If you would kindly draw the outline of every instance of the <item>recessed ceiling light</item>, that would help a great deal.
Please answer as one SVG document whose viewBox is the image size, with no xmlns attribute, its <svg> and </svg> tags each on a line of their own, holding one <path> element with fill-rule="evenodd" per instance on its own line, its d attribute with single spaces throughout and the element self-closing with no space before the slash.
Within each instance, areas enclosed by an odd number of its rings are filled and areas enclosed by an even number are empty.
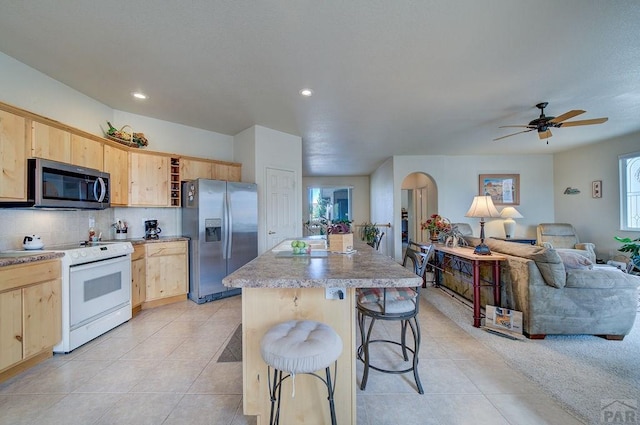
<svg viewBox="0 0 640 425">
<path fill-rule="evenodd" d="M 138 99 L 147 99 L 147 97 L 144 93 L 140 92 L 134 92 L 133 91 L 132 96 Z"/>
<path fill-rule="evenodd" d="M 313 90 L 308 88 L 307 88 L 300 90 L 299 94 L 305 97 L 309 97 L 313 95 Z"/>
</svg>

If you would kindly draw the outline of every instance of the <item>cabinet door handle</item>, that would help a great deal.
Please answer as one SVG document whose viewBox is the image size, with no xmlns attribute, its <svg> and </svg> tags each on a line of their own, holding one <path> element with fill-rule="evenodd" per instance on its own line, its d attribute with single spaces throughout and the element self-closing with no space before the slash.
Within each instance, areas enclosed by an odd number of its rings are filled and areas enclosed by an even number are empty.
<svg viewBox="0 0 640 425">
<path fill-rule="evenodd" d="M 273 231 L 269 231 L 268 234 L 270 235 L 275 234 L 277 233 Z"/>
<path fill-rule="evenodd" d="M 15 336 L 16 340 L 18 340 L 20 342 L 24 341 L 23 340 L 22 336 L 21 335 L 17 335 Z"/>
</svg>

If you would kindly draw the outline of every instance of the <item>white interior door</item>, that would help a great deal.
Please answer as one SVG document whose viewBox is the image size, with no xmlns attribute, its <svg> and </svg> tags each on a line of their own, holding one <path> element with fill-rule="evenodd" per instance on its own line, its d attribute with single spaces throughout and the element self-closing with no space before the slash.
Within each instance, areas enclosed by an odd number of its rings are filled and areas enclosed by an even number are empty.
<svg viewBox="0 0 640 425">
<path fill-rule="evenodd" d="M 283 240 L 291 238 L 291 239 L 301 236 L 296 234 L 295 210 L 296 194 L 295 173 L 294 171 L 271 168 L 266 168 L 266 178 L 267 186 L 265 195 L 266 201 L 266 249 L 269 250 Z"/>
<path fill-rule="evenodd" d="M 414 189 L 414 198 L 415 214 L 414 218 L 413 225 L 415 240 L 420 241 L 424 241 L 428 240 L 428 235 L 425 235 L 421 228 L 421 223 L 425 221 L 429 218 L 428 207 L 428 190 L 425 186 L 420 188 Z"/>
</svg>

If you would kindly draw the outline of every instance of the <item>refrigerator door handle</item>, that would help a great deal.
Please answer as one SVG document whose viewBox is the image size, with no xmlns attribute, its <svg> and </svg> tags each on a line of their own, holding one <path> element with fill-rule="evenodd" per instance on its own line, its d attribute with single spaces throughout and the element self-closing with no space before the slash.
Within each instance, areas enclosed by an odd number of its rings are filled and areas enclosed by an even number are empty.
<svg viewBox="0 0 640 425">
<path fill-rule="evenodd" d="M 232 246 L 233 222 L 232 219 L 232 208 L 230 196 L 229 192 L 227 191 L 225 196 L 227 220 L 227 224 L 226 229 L 227 233 L 226 256 L 227 258 L 231 258 Z"/>
</svg>

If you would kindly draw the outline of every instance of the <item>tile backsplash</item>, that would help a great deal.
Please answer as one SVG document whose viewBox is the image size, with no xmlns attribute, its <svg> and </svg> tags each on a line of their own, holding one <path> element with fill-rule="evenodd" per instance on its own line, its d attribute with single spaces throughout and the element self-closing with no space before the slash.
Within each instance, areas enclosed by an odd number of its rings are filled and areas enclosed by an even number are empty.
<svg viewBox="0 0 640 425">
<path fill-rule="evenodd" d="M 23 209 L 0 209 L 0 251 L 22 249 L 24 236 L 35 234 L 41 237 L 45 245 L 45 250 L 49 246 L 74 243 L 87 240 L 91 217 L 95 220 L 95 229 L 98 234 L 102 232 L 102 240 L 111 240 L 115 238 L 115 232 L 112 225 L 118 219 L 126 221 L 129 225 L 128 238 L 142 238 L 144 234 L 144 221 L 150 219 L 157 219 L 162 230 L 161 236 L 176 236 L 181 234 L 181 212 L 179 208 L 111 208 L 104 210 L 74 210 L 70 211 Z"/>
</svg>

